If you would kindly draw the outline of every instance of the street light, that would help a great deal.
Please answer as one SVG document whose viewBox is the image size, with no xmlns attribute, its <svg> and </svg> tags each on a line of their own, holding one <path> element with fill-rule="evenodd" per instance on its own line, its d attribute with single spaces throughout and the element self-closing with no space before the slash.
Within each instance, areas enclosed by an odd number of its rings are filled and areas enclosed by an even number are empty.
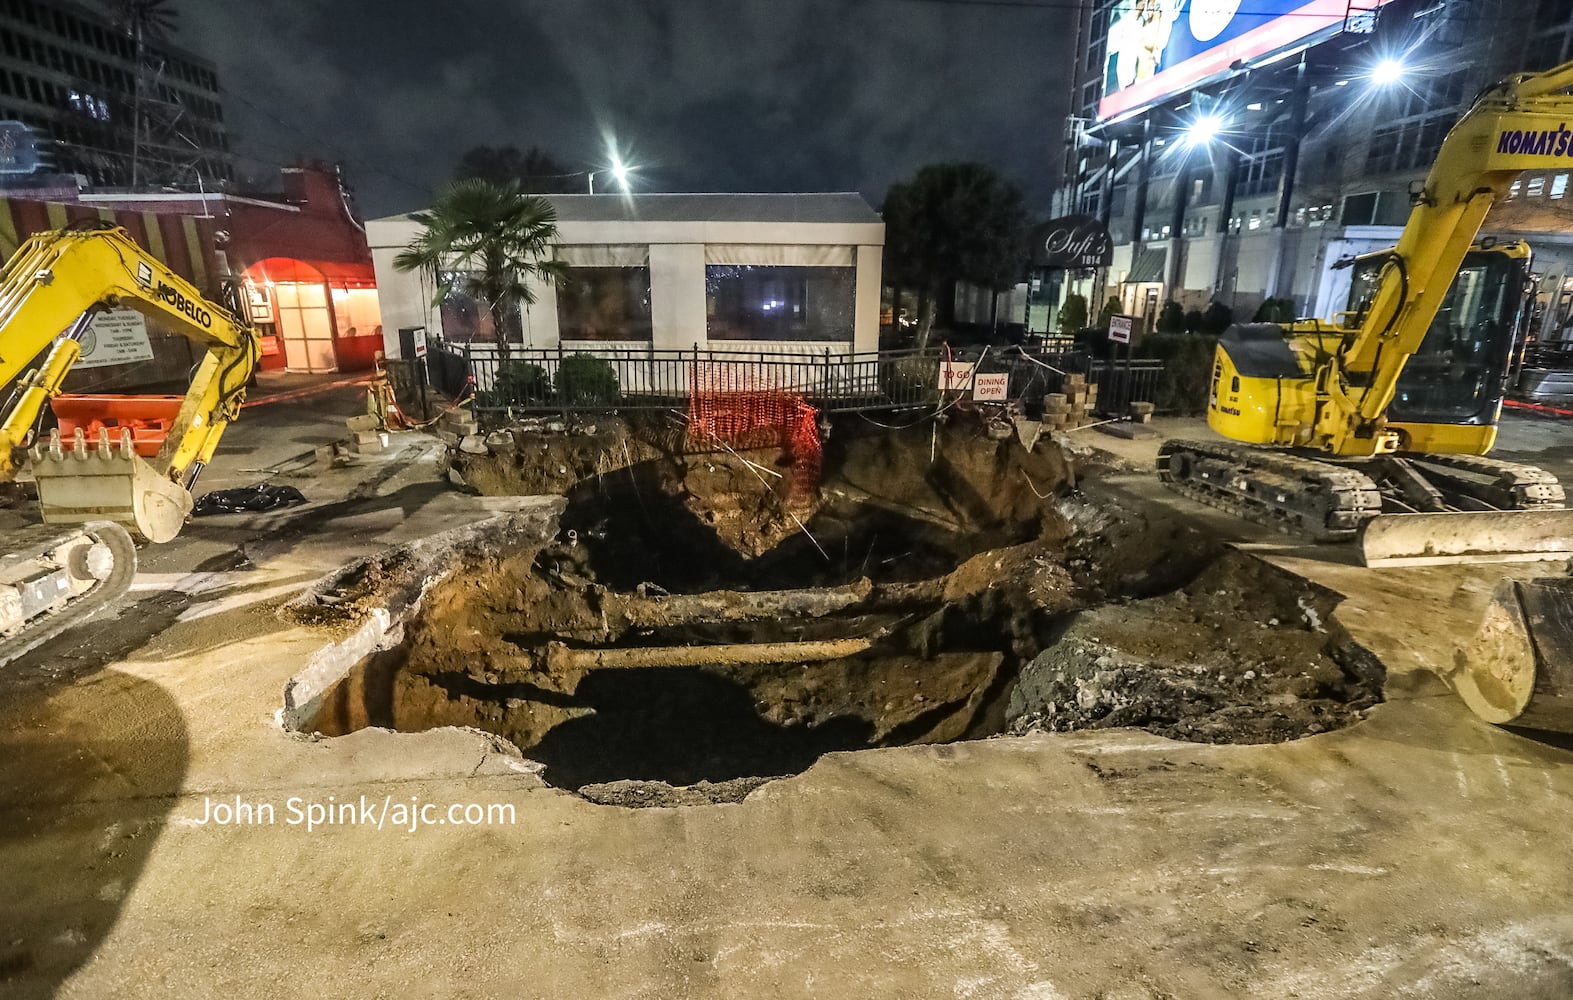
<svg viewBox="0 0 1573 1000">
<path fill-rule="evenodd" d="M 1370 74 L 1371 81 L 1379 86 L 1386 86 L 1399 82 L 1406 74 L 1407 68 L 1401 59 L 1390 57 L 1381 60 L 1374 66 Z"/>
<path fill-rule="evenodd" d="M 629 180 L 630 168 L 621 161 L 620 157 L 614 153 L 611 158 L 613 162 L 609 168 L 587 171 L 588 193 L 595 194 L 594 177 L 599 173 L 611 173 L 624 194 L 630 194 Z"/>
<path fill-rule="evenodd" d="M 1219 134 L 1223 129 L 1225 124 L 1221 117 L 1215 114 L 1207 113 L 1194 118 L 1186 127 L 1184 133 L 1185 143 L 1189 146 L 1202 146 L 1209 145 Z"/>
</svg>

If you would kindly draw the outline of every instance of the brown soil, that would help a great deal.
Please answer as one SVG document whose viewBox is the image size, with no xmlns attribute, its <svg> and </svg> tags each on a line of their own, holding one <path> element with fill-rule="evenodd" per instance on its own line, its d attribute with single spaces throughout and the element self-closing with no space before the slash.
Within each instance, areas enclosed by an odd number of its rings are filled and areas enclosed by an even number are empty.
<svg viewBox="0 0 1573 1000">
<path fill-rule="evenodd" d="M 1220 743 L 1274 742 L 1347 726 L 1381 698 L 1381 668 L 1327 623 L 1335 598 L 1252 557 L 1231 551 L 1215 561 L 1187 586 L 1160 597 L 1102 605 L 1077 614 L 1060 639 L 1024 667 L 1007 709 L 1011 731 L 1138 727 L 1176 739 Z"/>
<path fill-rule="evenodd" d="M 601 466 L 571 487 L 556 537 L 467 547 L 420 599 L 401 646 L 371 658 L 331 691 L 314 727 L 331 736 L 370 725 L 415 730 L 447 725 L 475 726 L 505 737 L 544 765 L 547 780 L 598 801 L 630 805 L 736 800 L 768 777 L 800 771 L 826 751 L 978 737 L 1005 731 L 1135 725 L 1178 738 L 1250 742 L 1288 738 L 1349 723 L 1381 688 L 1350 646 L 1320 630 L 1333 603 L 1247 556 L 1226 551 L 1165 514 L 1090 503 L 1072 491 L 1065 458 L 1047 439 L 1032 452 L 960 423 L 899 433 L 844 434 L 825 443 L 825 482 L 814 504 L 790 508 L 774 478 L 747 464 L 776 468 L 774 453 L 685 455 L 667 452 L 608 471 Z M 706 649 L 745 644 L 822 644 L 859 639 L 850 655 L 806 658 L 809 645 L 775 645 L 742 663 Z M 540 449 L 551 456 L 625 453 L 598 431 Z M 511 457 L 487 466 L 519 484 L 540 482 L 540 473 Z M 620 668 L 588 665 L 594 650 L 617 651 Z M 361 579 L 350 576 L 342 595 L 364 603 Z"/>
</svg>

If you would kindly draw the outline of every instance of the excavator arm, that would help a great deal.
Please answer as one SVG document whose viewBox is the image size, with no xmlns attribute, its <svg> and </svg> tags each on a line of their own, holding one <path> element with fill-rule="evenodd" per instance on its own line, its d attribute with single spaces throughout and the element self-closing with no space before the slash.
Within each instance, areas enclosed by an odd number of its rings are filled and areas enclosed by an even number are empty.
<svg viewBox="0 0 1573 1000">
<path fill-rule="evenodd" d="M 1359 328 L 1317 374 L 1317 384 L 1326 399 L 1318 409 L 1314 438 L 1324 450 L 1344 457 L 1390 453 L 1401 448 L 1401 436 L 1387 429 L 1386 417 L 1406 362 L 1419 349 L 1464 258 L 1492 206 L 1505 196 L 1515 179 L 1525 170 L 1563 168 L 1573 164 L 1573 96 L 1563 92 L 1573 86 L 1573 62 L 1543 73 L 1513 77 L 1488 89 L 1449 133 L 1422 188 L 1414 193 L 1415 207 L 1383 273 L 1381 284 Z"/>
<path fill-rule="evenodd" d="M 129 306 L 204 347 L 205 355 L 160 450 L 151 461 L 137 455 L 129 428 L 115 441 L 106 428 L 91 441 L 78 429 L 67 442 L 54 430 L 47 444 L 33 444 L 30 456 L 45 524 L 8 533 L 0 550 L 0 664 L 4 664 L 112 604 L 128 590 L 138 563 L 132 533 L 157 543 L 177 535 L 192 507 L 190 490 L 229 422 L 237 416 L 261 349 L 250 326 L 239 312 L 217 305 L 139 246 L 121 228 L 75 228 L 33 236 L 0 270 L 0 386 L 15 383 L 15 390 L 0 409 L 0 482 L 14 478 L 14 452 L 31 441 L 40 415 L 82 353 L 82 342 L 97 315 L 110 308 Z"/>
<path fill-rule="evenodd" d="M 54 396 L 81 353 L 81 343 L 99 312 L 116 307 L 130 307 L 187 337 L 206 351 L 159 454 L 150 462 L 135 455 L 128 432 L 117 442 L 105 432 L 98 441 L 62 442 L 56 434 L 47 445 L 34 446 L 32 457 L 45 521 L 75 523 L 106 519 L 125 525 L 151 541 L 165 541 L 177 534 L 191 507 L 190 490 L 201 470 L 210 460 L 225 428 L 237 416 L 261 349 L 252 329 L 242 316 L 207 299 L 195 287 L 138 246 L 122 228 L 59 230 L 29 238 L 0 272 L 0 386 L 15 380 L 24 366 L 43 353 L 43 361 L 22 379 L 7 409 L 0 413 L 0 480 L 13 477 L 12 452 L 28 442 L 43 406 Z"/>
</svg>

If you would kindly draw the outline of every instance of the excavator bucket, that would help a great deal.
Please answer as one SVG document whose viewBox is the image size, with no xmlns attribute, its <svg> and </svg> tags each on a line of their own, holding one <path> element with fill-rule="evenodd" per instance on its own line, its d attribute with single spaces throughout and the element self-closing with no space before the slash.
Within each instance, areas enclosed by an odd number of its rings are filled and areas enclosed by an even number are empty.
<svg viewBox="0 0 1573 1000">
<path fill-rule="evenodd" d="M 1520 581 L 1506 578 L 1498 586 L 1479 631 L 1456 655 L 1454 670 L 1445 679 L 1475 713 L 1488 722 L 1573 734 L 1573 577 L 1558 577 Z"/>
<path fill-rule="evenodd" d="M 1544 510 L 1383 514 L 1366 522 L 1359 536 L 1364 564 L 1371 567 L 1420 566 L 1476 562 L 1529 562 L 1573 559 L 1573 510 Z"/>
<path fill-rule="evenodd" d="M 164 477 L 137 454 L 131 428 L 122 428 L 118 440 L 112 438 L 107 428 L 102 428 L 92 447 L 80 427 L 74 432 L 70 447 L 64 447 L 58 429 L 51 432 L 48 443 L 33 447 L 30 466 L 36 479 L 43 518 L 48 523 L 75 524 L 107 520 L 123 525 L 145 540 L 161 544 L 177 536 L 192 508 L 191 495 L 180 485 Z"/>
</svg>

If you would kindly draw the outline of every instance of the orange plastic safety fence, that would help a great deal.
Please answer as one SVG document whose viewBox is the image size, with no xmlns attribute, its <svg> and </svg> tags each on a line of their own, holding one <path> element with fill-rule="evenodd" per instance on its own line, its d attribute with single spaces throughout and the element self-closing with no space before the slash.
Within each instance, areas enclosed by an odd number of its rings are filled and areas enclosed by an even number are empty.
<svg viewBox="0 0 1573 1000">
<path fill-rule="evenodd" d="M 810 499 L 817 491 L 821 472 L 821 452 L 816 409 L 805 401 L 800 393 L 768 384 L 771 380 L 765 369 L 747 364 L 698 362 L 691 365 L 687 438 L 693 448 L 710 448 L 718 442 L 735 449 L 782 447 L 793 462 L 789 496 L 795 501 Z"/>
</svg>

